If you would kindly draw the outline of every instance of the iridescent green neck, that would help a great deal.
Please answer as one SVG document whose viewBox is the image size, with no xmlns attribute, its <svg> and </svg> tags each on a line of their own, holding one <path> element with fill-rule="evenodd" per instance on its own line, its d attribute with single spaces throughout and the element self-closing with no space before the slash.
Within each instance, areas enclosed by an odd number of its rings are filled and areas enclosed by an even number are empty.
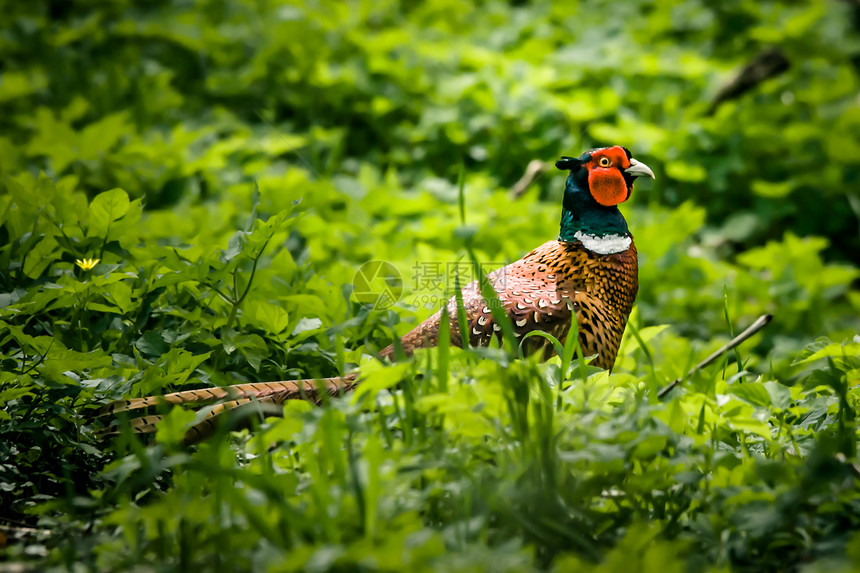
<svg viewBox="0 0 860 573">
<path fill-rule="evenodd" d="M 559 240 L 566 242 L 573 242 L 579 240 L 577 233 L 600 237 L 611 235 L 624 236 L 629 236 L 627 223 L 617 206 L 606 207 L 596 202 L 587 189 L 587 176 L 584 169 L 577 172 L 571 173 L 567 179 L 563 202 Z"/>
</svg>

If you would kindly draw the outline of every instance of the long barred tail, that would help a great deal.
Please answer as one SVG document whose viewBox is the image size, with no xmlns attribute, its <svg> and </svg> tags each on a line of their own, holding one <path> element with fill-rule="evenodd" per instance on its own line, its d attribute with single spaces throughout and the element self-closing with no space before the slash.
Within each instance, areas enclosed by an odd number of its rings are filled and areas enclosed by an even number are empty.
<svg viewBox="0 0 860 573">
<path fill-rule="evenodd" d="M 237 385 L 176 392 L 164 395 L 113 401 L 99 410 L 99 416 L 113 415 L 129 412 L 134 416 L 128 421 L 134 433 L 155 433 L 163 415 L 138 412 L 145 409 L 165 405 L 183 405 L 196 409 L 214 404 L 204 417 L 187 430 L 184 439 L 187 444 L 197 443 L 212 435 L 219 423 L 230 417 L 245 417 L 252 414 L 280 415 L 281 409 L 276 407 L 288 400 L 305 400 L 319 404 L 324 395 L 335 396 L 354 389 L 359 382 L 357 373 L 341 377 L 287 381 L 251 383 Z M 407 356 L 416 348 L 436 345 L 439 324 L 438 313 L 404 336 L 400 346 Z M 395 360 L 395 351 L 393 343 L 378 353 L 381 359 Z M 101 434 L 114 435 L 119 433 L 119 426 L 115 423 Z"/>
<path fill-rule="evenodd" d="M 271 407 L 281 405 L 288 400 L 304 400 L 321 403 L 323 395 L 335 396 L 353 389 L 358 383 L 357 374 L 351 374 L 343 377 L 290 381 L 251 383 L 231 386 L 182 391 L 164 395 L 115 401 L 107 405 L 99 412 L 101 416 L 133 411 L 163 405 L 188 405 L 194 407 L 215 404 L 205 417 L 187 430 L 184 441 L 188 444 L 196 443 L 211 435 L 217 426 L 227 415 L 234 414 L 265 413 L 269 415 L 279 415 L 280 409 Z M 151 433 L 156 431 L 162 415 L 144 415 L 130 419 L 131 429 L 137 433 Z M 113 429 L 106 434 L 116 434 Z"/>
</svg>

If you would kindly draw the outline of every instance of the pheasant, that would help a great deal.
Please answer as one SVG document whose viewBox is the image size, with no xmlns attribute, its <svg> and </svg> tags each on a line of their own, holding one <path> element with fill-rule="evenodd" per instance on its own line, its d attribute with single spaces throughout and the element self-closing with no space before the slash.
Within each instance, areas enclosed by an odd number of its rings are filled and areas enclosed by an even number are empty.
<svg viewBox="0 0 860 573">
<path fill-rule="evenodd" d="M 626 222 L 617 205 L 629 199 L 635 178 L 642 176 L 655 177 L 649 166 L 633 158 L 629 150 L 619 145 L 588 151 L 576 158 L 564 156 L 555 164 L 558 169 L 569 171 L 564 192 L 559 238 L 546 242 L 517 261 L 487 275 L 519 339 L 536 330 L 544 331 L 564 342 L 575 315 L 578 325 L 579 341 L 584 356 L 595 356 L 591 363 L 610 371 L 614 364 L 622 335 L 638 289 L 638 269 L 637 252 Z M 224 387 L 176 392 L 167 395 L 116 401 L 105 407 L 104 414 L 142 409 L 160 404 L 197 404 L 228 400 L 215 406 L 204 420 L 189 429 L 184 439 L 189 443 L 197 442 L 211 433 L 220 414 L 239 408 L 263 405 L 279 405 L 290 399 L 308 399 L 319 403 L 323 393 L 334 395 L 353 389 L 359 381 L 356 373 L 341 377 L 324 379 L 244 384 Z M 477 281 L 462 288 L 462 299 L 465 309 L 468 341 L 471 346 L 488 346 L 493 336 L 501 337 L 502 327 L 496 323 Z M 400 342 L 405 355 L 411 355 L 415 349 L 434 346 L 438 343 L 441 320 L 448 315 L 451 345 L 462 346 L 465 338 L 459 327 L 456 296 L 447 302 L 447 314 L 441 309 L 402 337 Z M 138 432 L 154 432 L 161 416 L 151 415 L 131 419 L 132 428 Z M 530 351 L 539 350 L 546 340 L 531 336 L 523 345 Z M 394 344 L 380 351 L 381 358 L 394 359 Z M 545 358 L 551 354 L 552 346 L 545 346 Z"/>
</svg>

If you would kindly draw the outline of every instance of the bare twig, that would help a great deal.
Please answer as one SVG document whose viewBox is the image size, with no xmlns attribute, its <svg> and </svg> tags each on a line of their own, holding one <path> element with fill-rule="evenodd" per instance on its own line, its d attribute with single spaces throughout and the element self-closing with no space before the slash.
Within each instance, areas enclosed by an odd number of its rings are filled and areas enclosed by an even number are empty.
<svg viewBox="0 0 860 573">
<path fill-rule="evenodd" d="M 759 53 L 739 71 L 735 77 L 721 88 L 711 102 L 707 114 L 712 115 L 721 104 L 730 100 L 735 99 L 768 79 L 778 76 L 789 69 L 791 63 L 779 48 L 770 48 Z"/>
<path fill-rule="evenodd" d="M 662 400 L 665 396 L 686 379 L 691 376 L 696 372 L 706 367 L 714 362 L 724 354 L 733 349 L 755 334 L 770 322 L 773 317 L 770 313 L 761 316 L 751 325 L 725 345 L 716 351 L 694 367 L 685 375 L 678 378 L 660 390 L 657 395 L 658 399 Z"/>
<path fill-rule="evenodd" d="M 551 167 L 551 164 L 538 159 L 533 159 L 527 166 L 524 175 L 511 187 L 510 194 L 511 200 L 515 200 L 522 196 L 528 189 L 539 177 L 543 173 Z"/>
</svg>

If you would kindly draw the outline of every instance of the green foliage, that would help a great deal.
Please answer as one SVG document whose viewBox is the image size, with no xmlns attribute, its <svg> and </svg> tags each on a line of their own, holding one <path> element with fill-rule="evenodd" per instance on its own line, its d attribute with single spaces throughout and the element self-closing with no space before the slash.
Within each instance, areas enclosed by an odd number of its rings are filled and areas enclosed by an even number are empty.
<svg viewBox="0 0 860 573">
<path fill-rule="evenodd" d="M 860 339 L 858 279 L 860 146 L 857 99 L 859 45 L 849 3 L 727 2 L 520 3 L 267 1 L 121 0 L 105 2 L 7 2 L 0 40 L 0 521 L 0 559 L 36 562 L 39 569 L 418 570 L 834 570 L 860 567 L 857 422 Z M 367 357 L 432 313 L 460 285 L 554 237 L 563 178 L 545 176 L 536 189 L 513 203 L 506 190 L 533 157 L 548 160 L 608 142 L 626 145 L 658 172 L 657 183 L 639 182 L 626 214 L 641 254 L 639 299 L 611 376 L 574 357 L 574 339 L 545 365 L 512 348 L 428 350 L 388 367 Z M 359 365 L 367 381 L 352 395 L 321 407 L 288 403 L 282 419 L 253 420 L 255 431 L 227 432 L 190 451 L 177 445 L 195 414 L 174 409 L 160 425 L 155 444 L 144 446 L 121 423 L 94 416 L 105 401 L 184 388 L 343 374 Z M 710 100 L 736 67 L 773 45 L 791 60 L 790 70 L 707 114 Z M 365 309 L 351 298 L 353 273 L 368 260 L 388 260 L 404 275 L 404 295 L 394 309 Z M 777 315 L 769 329 L 657 402 L 656 392 L 765 311 Z M 444 268 L 440 281 L 418 280 L 420 268 Z M 13 529 L 21 524 L 52 531 L 48 537 Z"/>
</svg>

